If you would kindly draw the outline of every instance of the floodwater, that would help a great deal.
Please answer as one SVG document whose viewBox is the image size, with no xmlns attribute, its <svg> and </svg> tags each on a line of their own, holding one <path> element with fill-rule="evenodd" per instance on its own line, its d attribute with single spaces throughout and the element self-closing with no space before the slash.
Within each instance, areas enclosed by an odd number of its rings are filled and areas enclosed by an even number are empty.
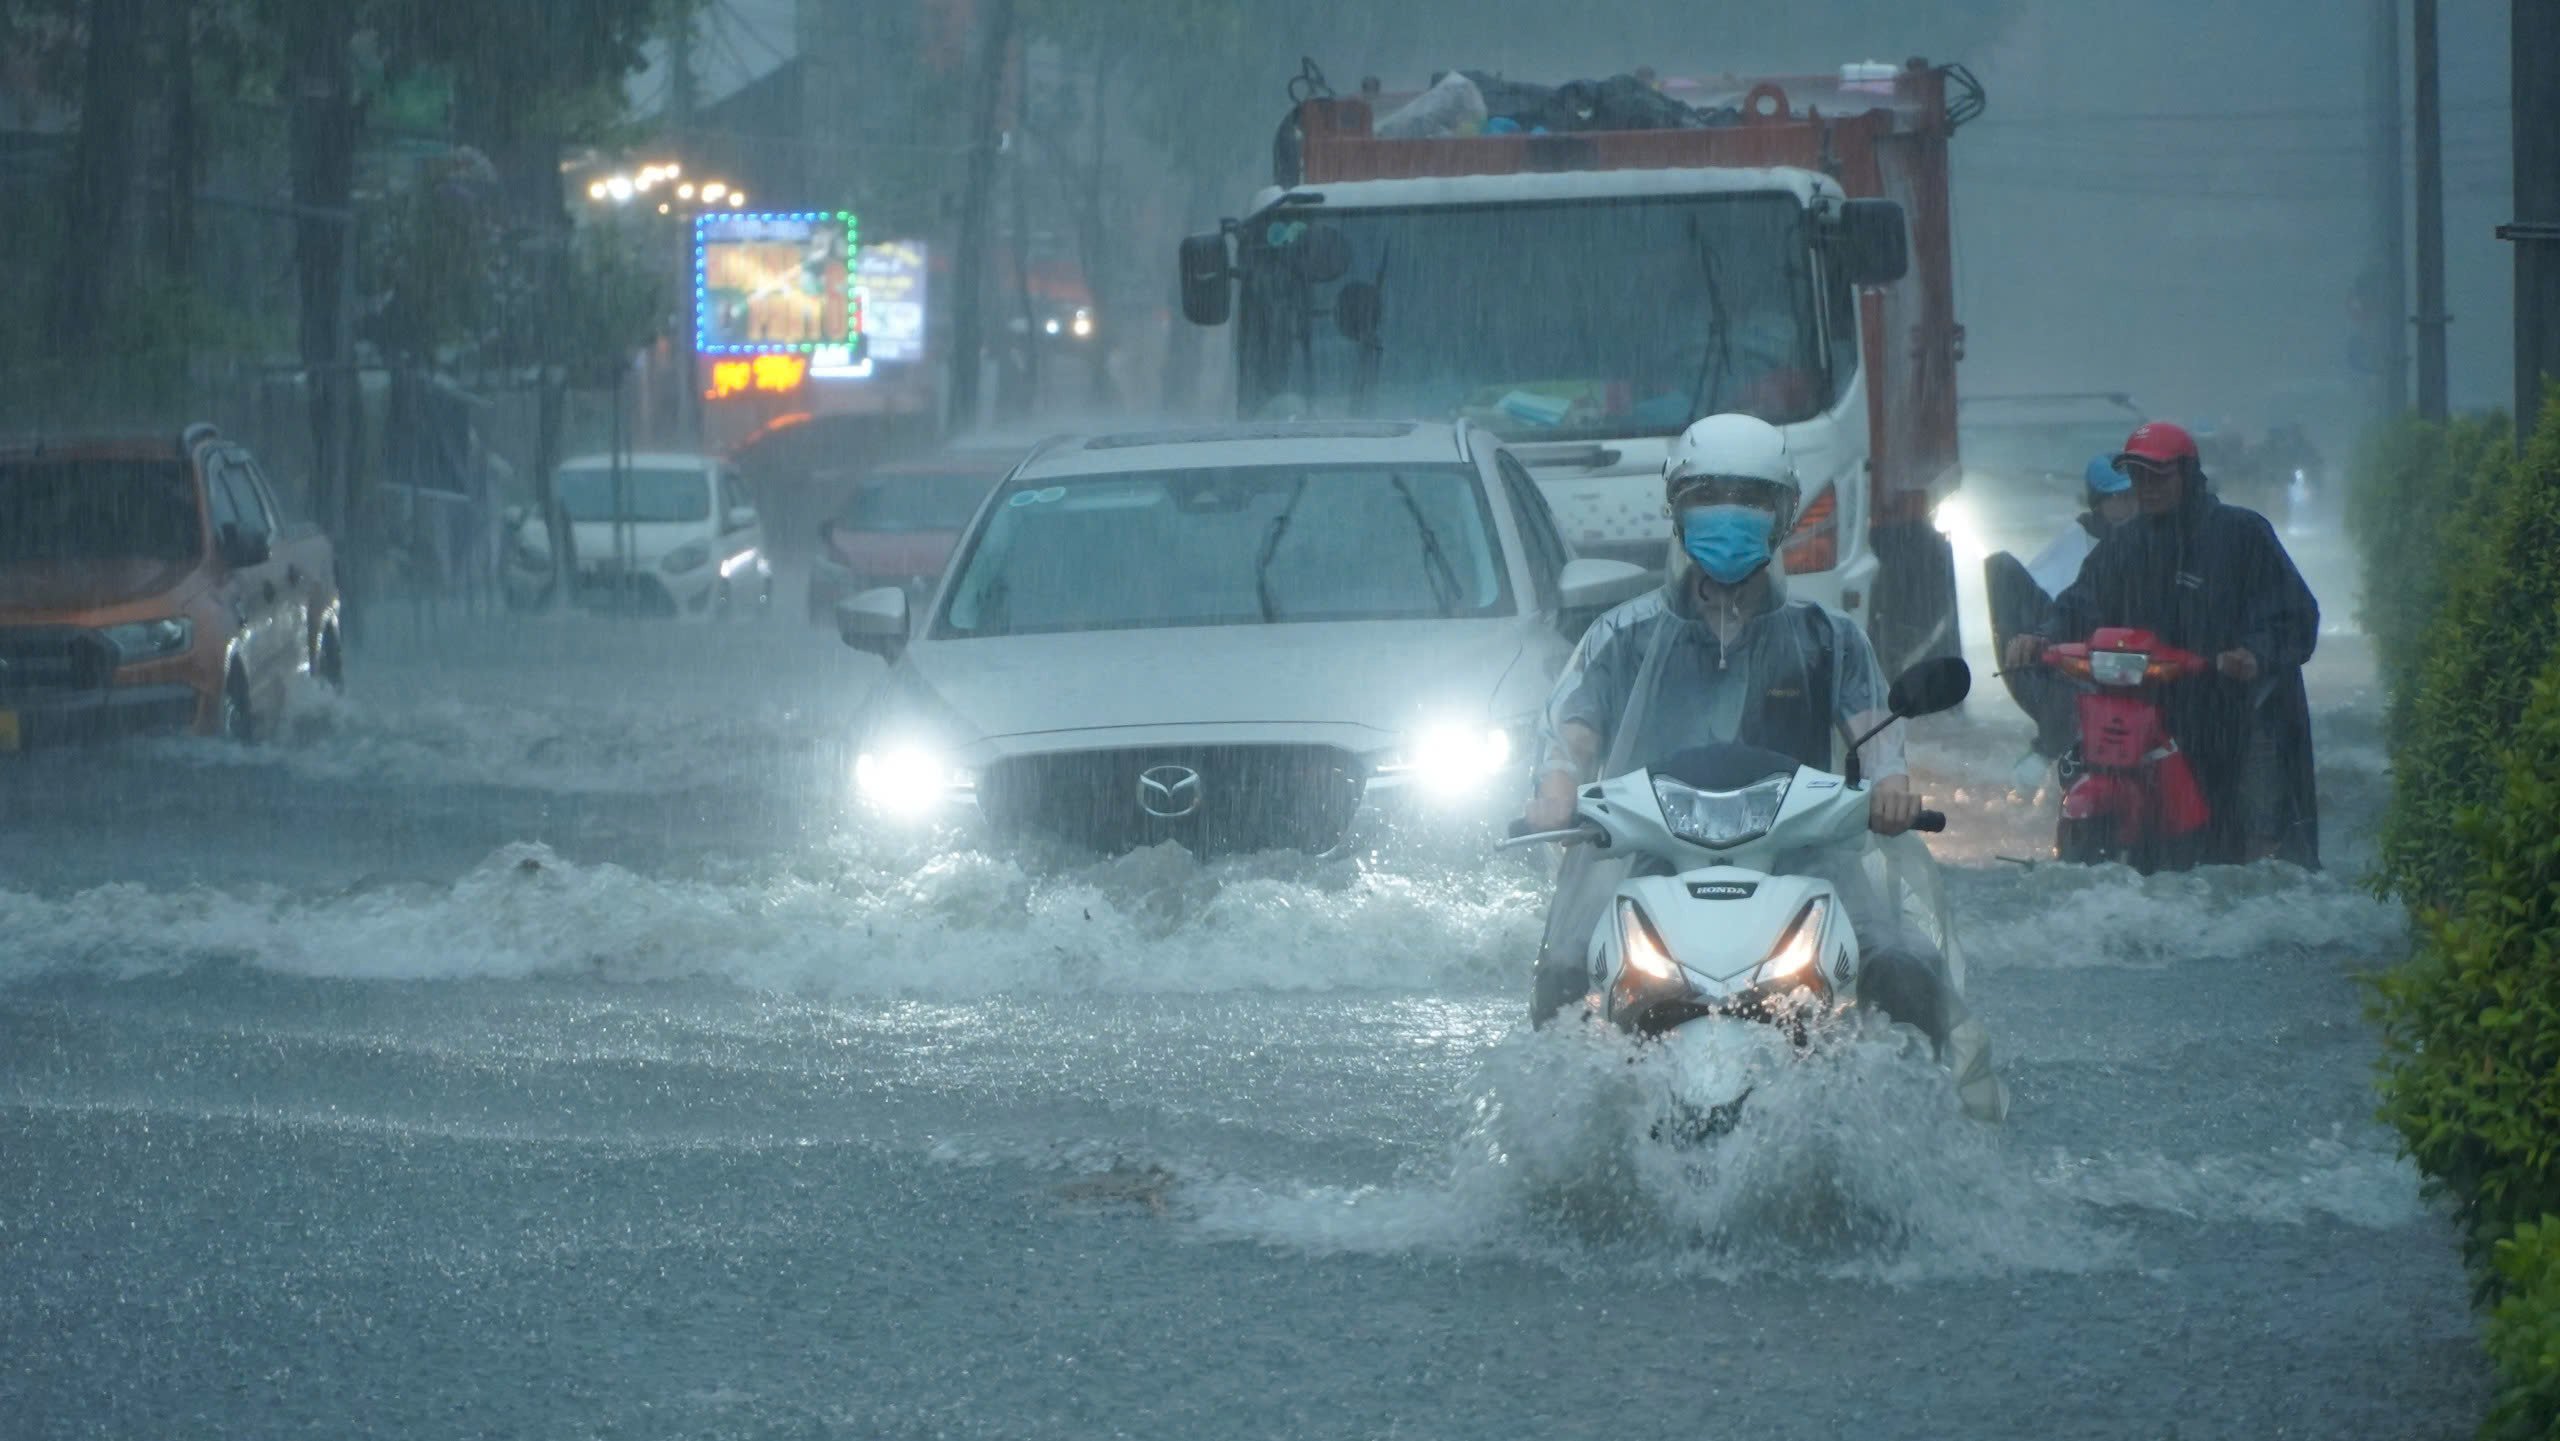
<svg viewBox="0 0 2560 1441">
<path fill-rule="evenodd" d="M 1527 1032 L 1525 974 L 1543 902 L 1532 866 L 1449 837 L 1328 864 L 1264 856 L 1201 867 L 1176 851 L 1058 866 L 876 826 L 847 796 L 849 717 L 877 668 L 790 621 L 736 628 L 389 617 L 354 654 L 345 698 L 309 697 L 282 737 L 248 751 L 190 739 L 12 760 L 0 769 L 0 1424 L 6 1436 L 1037 1437 L 2467 1437 L 2485 1391 L 2451 1233 L 2371 1115 L 2372 1040 L 2355 980 L 2405 946 L 2404 919 L 2355 886 L 2385 785 L 2369 676 L 2354 636 L 2336 635 L 2316 668 L 2331 874 L 2264 868 L 2157 879 L 2029 864 L 2048 819 L 2001 784 L 2025 732 L 1993 691 L 1916 739 L 1971 978 L 2014 1096 L 2005 1126 L 1968 1122 L 1929 1068 L 1874 1037 L 1777 1070 L 1736 1131 L 1702 1155 L 1651 1143 L 1645 1069 L 1604 1038 Z"/>
</svg>

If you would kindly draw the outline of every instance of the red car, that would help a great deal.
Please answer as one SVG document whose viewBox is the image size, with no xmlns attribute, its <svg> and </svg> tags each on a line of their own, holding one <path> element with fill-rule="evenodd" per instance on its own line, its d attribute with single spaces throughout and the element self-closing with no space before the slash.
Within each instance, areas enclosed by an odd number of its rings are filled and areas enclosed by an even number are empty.
<svg viewBox="0 0 2560 1441">
<path fill-rule="evenodd" d="M 836 602 L 871 589 L 893 586 L 905 588 L 914 604 L 939 580 L 953 547 L 987 493 L 1008 474 L 1025 451 L 1020 446 L 962 448 L 883 466 L 863 478 L 843 512 L 820 525 L 820 546 L 812 565 L 808 607 L 812 623 L 832 625 Z"/>
</svg>

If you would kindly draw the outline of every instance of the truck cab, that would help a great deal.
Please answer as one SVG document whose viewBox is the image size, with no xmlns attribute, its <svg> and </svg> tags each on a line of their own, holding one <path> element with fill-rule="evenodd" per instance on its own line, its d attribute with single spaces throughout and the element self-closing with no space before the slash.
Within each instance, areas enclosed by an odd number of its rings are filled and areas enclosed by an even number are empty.
<svg viewBox="0 0 2560 1441">
<path fill-rule="evenodd" d="M 1929 518 L 1933 502 L 1955 487 L 1952 279 L 1945 255 L 1945 72 L 1924 68 L 1849 79 L 1692 85 L 1697 114 L 1717 121 L 1661 130 L 1382 136 L 1369 102 L 1310 96 L 1295 109 L 1297 173 L 1260 193 L 1243 218 L 1183 245 L 1184 311 L 1197 324 L 1234 324 L 1238 409 L 1245 418 L 1464 418 L 1496 432 L 1531 469 L 1578 553 L 1664 568 L 1672 557 L 1660 486 L 1668 446 L 1695 418 L 1739 410 L 1781 426 L 1795 456 L 1806 502 L 1781 554 L 1795 591 L 1865 622 L 1893 666 L 1956 647 L 1952 560 Z"/>
</svg>

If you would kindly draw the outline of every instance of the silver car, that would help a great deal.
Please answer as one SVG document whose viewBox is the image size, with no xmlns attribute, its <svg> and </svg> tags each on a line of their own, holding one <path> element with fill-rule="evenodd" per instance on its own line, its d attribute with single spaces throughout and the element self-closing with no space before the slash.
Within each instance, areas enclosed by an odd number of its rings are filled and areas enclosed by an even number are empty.
<svg viewBox="0 0 2560 1441">
<path fill-rule="evenodd" d="M 1508 813 L 1521 802 L 1537 716 L 1573 641 L 1594 614 L 1650 584 L 1647 573 L 1623 562 L 1573 558 L 1528 473 L 1488 434 L 1460 423 L 1255 424 L 1057 440 L 1036 449 L 982 502 L 926 608 L 911 615 L 906 592 L 882 588 L 846 600 L 837 611 L 844 640 L 891 663 L 865 724 L 854 780 L 870 807 L 914 820 L 974 818 L 1003 832 L 1041 832 L 1107 852 L 1172 841 L 1203 855 L 1280 848 L 1326 854 L 1355 839 L 1363 815 L 1400 807 Z"/>
</svg>

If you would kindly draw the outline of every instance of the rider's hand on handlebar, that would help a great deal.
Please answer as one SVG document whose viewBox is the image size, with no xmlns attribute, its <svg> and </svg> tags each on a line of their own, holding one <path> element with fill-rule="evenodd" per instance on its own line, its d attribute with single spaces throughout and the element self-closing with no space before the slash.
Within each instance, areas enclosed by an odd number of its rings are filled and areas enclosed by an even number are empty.
<svg viewBox="0 0 2560 1441">
<path fill-rule="evenodd" d="M 2246 683 L 2255 681 L 2261 673 L 2261 666 L 2256 654 L 2244 647 L 2225 651 L 2216 657 L 2216 665 L 2222 675 L 2234 680 Z"/>
<path fill-rule="evenodd" d="M 2011 637 L 2003 654 L 2003 664 L 2012 669 L 2024 668 L 2036 663 L 2047 643 L 2043 637 L 2031 634 L 2022 634 Z"/>
<path fill-rule="evenodd" d="M 1531 833 L 1541 833 L 1566 829 L 1573 824 L 1577 809 L 1575 788 L 1571 777 L 1561 772 L 1551 772 L 1540 777 L 1537 792 L 1525 810 L 1524 818 Z"/>
<path fill-rule="evenodd" d="M 1921 798 L 1910 790 L 1907 777 L 1892 776 L 1879 779 L 1870 793 L 1869 829 L 1878 835 L 1891 836 L 1903 834 L 1911 829 L 1923 809 Z"/>
</svg>

